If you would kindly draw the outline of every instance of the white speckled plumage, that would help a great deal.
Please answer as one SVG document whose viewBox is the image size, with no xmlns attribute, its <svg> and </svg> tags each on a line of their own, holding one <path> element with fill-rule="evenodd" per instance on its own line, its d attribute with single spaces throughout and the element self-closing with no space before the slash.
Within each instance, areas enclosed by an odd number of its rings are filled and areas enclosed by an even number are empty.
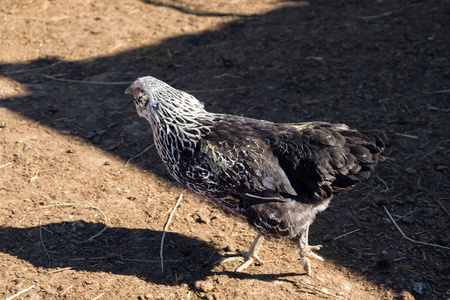
<svg viewBox="0 0 450 300">
<path fill-rule="evenodd" d="M 326 209 L 334 193 L 350 190 L 353 185 L 368 178 L 378 160 L 384 158 L 383 143 L 377 136 L 362 133 L 343 124 L 334 124 L 323 122 L 292 123 L 284 124 L 230 115 L 210 113 L 206 111 L 201 103 L 193 96 L 178 90 L 153 77 L 147 76 L 136 80 L 126 91 L 133 94 L 138 114 L 148 120 L 152 127 L 156 147 L 170 174 L 180 182 L 217 204 L 223 209 L 243 218 L 260 233 L 251 248 L 252 252 L 244 255 L 245 267 L 254 259 L 259 260 L 257 252 L 263 236 L 282 237 L 297 240 L 300 257 L 307 273 L 311 273 L 309 258 L 322 259 L 310 250 L 318 250 L 321 246 L 308 246 L 308 227 L 313 221 L 316 214 Z"/>
</svg>

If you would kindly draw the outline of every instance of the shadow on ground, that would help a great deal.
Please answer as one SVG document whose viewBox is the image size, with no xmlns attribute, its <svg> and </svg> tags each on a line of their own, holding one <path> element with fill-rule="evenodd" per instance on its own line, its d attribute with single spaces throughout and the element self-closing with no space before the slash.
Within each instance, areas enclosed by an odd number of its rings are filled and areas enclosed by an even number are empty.
<svg viewBox="0 0 450 300">
<path fill-rule="evenodd" d="M 172 281 L 165 277 L 175 265 L 178 271 L 182 272 L 191 269 L 198 269 L 201 265 L 208 265 L 208 259 L 196 255 L 199 251 L 213 253 L 215 249 L 202 241 L 171 232 L 166 233 L 164 255 L 166 275 L 161 274 L 160 253 L 160 245 L 162 232 L 153 230 L 120 228 L 109 228 L 98 238 L 91 238 L 103 229 L 104 225 L 97 223 L 90 223 L 81 221 L 74 222 L 52 223 L 41 227 L 21 228 L 4 227 L 0 228 L 1 236 L 9 242 L 1 247 L 3 252 L 27 261 L 38 267 L 42 267 L 51 270 L 55 268 L 70 268 L 74 270 L 84 270 L 96 272 L 111 272 L 116 274 L 133 275 L 158 284 L 166 284 Z M 190 262 L 185 265 L 181 262 Z M 161 276 L 155 276 L 158 272 Z"/>
<path fill-rule="evenodd" d="M 25 63 L 0 65 L 0 74 L 28 87 L 29 95 L 22 98 L 2 99 L 0 105 L 47 126 L 79 137 L 97 147 L 127 160 L 146 148 L 152 141 L 149 125 L 137 117 L 131 98 L 122 94 L 128 84 L 86 84 L 94 82 L 130 82 L 140 76 L 152 75 L 193 94 L 204 102 L 208 110 L 286 122 L 317 120 L 340 122 L 382 134 L 388 143 L 393 160 L 380 167 L 380 176 L 387 182 L 372 181 L 352 194 L 353 203 L 341 197 L 319 219 L 312 230 L 319 237 L 333 233 L 337 227 L 354 222 L 361 231 L 350 241 L 343 239 L 336 241 L 336 249 L 323 253 L 325 257 L 362 273 L 375 282 L 401 289 L 416 281 L 433 282 L 436 290 L 445 293 L 441 282 L 422 269 L 410 274 L 399 264 L 389 259 L 387 268 L 378 265 L 383 259 L 378 256 L 383 250 L 400 251 L 404 257 L 420 256 L 421 248 L 416 246 L 397 248 L 389 243 L 400 238 L 386 218 L 380 204 L 408 212 L 415 205 L 421 209 L 431 203 L 414 204 L 391 196 L 408 191 L 425 199 L 430 192 L 435 197 L 444 197 L 443 187 L 429 187 L 436 182 L 445 182 L 446 174 L 428 171 L 427 167 L 436 156 L 448 157 L 444 150 L 438 149 L 422 163 L 423 154 L 447 138 L 449 133 L 443 133 L 449 98 L 439 91 L 447 89 L 450 66 L 448 59 L 448 27 L 445 23 L 447 6 L 439 1 L 410 4 L 406 1 L 387 4 L 379 11 L 392 11 L 390 15 L 368 18 L 362 16 L 377 15 L 371 7 L 318 1 L 310 5 L 273 10 L 263 15 L 248 16 L 224 25 L 218 30 L 171 38 L 158 45 L 150 45 L 113 56 L 73 62 L 51 58 Z M 147 247 L 159 242 L 161 235 L 159 231 L 119 228 L 109 228 L 101 238 L 85 244 L 79 242 L 101 228 L 99 224 L 82 223 L 83 235 L 50 243 L 44 242 L 55 260 L 50 267 L 70 267 L 78 270 L 109 271 L 140 276 L 156 283 L 166 284 L 165 279 L 147 275 L 159 268 L 158 262 L 145 269 L 139 262 L 128 262 L 119 270 L 115 262 L 129 256 L 145 260 L 157 260 L 159 247 Z M 48 267 L 48 261 L 42 254 L 42 245 L 35 240 L 40 228 L 6 228 L 1 229 L 2 241 L 0 247 L 5 252 L 26 260 L 37 266 Z M 193 252 L 212 253 L 214 249 L 203 242 L 170 232 L 168 240 L 167 260 L 188 261 L 188 266 L 177 264 L 169 268 L 205 268 L 206 257 L 194 256 Z M 170 180 L 156 153 L 153 149 L 134 162 L 139 166 Z M 69 232 L 75 223 L 46 225 L 49 230 Z M 419 213 L 410 233 L 428 225 L 424 214 Z M 436 263 L 444 262 L 446 253 L 431 247 Z M 437 229 L 433 237 L 426 238 L 431 243 L 445 237 L 445 232 Z M 415 165 L 415 172 L 403 172 L 408 166 L 402 158 Z M 400 139 L 398 134 L 418 135 L 419 139 Z M 437 211 L 426 219 L 443 217 L 437 206 L 432 206 Z M 432 268 L 435 262 L 424 261 L 418 268 Z M 406 278 L 403 283 L 396 282 L 393 278 L 399 276 Z M 368 188 L 371 193 L 369 199 L 363 200 Z M 87 252 L 86 245 L 94 249 L 94 253 Z M 209 275 L 207 271 L 199 274 L 199 278 Z M 423 178 L 418 186 L 416 181 L 419 175 Z M 180 249 L 173 245 L 186 245 Z"/>
<path fill-rule="evenodd" d="M 53 223 L 43 226 L 24 228 L 0 227 L 0 233 L 5 243 L 0 244 L 3 253 L 11 255 L 24 260 L 51 273 L 60 269 L 68 269 L 82 271 L 101 272 L 135 276 L 157 284 L 178 284 L 178 279 L 173 278 L 173 274 L 178 274 L 190 285 L 215 273 L 208 270 L 218 260 L 219 256 L 214 254 L 219 250 L 203 241 L 176 233 L 167 232 L 164 241 L 164 273 L 161 272 L 160 248 L 162 232 L 148 229 L 133 229 L 117 227 L 104 229 L 104 224 L 81 221 Z M 265 274 L 252 275 L 244 273 L 224 272 L 231 278 L 255 278 L 265 281 L 271 281 L 297 275 L 293 273 Z"/>
</svg>

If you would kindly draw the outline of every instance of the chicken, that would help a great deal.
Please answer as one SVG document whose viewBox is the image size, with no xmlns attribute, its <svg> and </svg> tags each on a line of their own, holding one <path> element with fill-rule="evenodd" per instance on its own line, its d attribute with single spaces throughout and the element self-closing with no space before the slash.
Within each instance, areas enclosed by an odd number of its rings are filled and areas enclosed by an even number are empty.
<svg viewBox="0 0 450 300">
<path fill-rule="evenodd" d="M 216 204 L 222 209 L 245 219 L 258 233 L 249 251 L 238 257 L 226 258 L 221 261 L 240 260 L 244 262 L 236 271 L 240 272 L 255 261 L 264 263 L 258 256 L 258 251 L 264 237 L 286 238 L 297 242 L 300 259 L 307 274 L 311 275 L 311 259 L 323 260 L 311 250 L 319 250 L 321 246 L 309 246 L 308 241 L 308 230 L 316 215 L 327 208 L 334 194 L 348 190 L 357 183 L 369 177 L 378 161 L 384 159 L 384 144 L 379 137 L 352 129 L 346 125 L 323 122 L 277 123 L 232 115 L 207 112 L 202 104 L 192 95 L 176 89 L 153 77 L 148 76 L 137 79 L 125 92 L 133 95 L 138 114 L 148 120 L 151 125 L 156 148 L 169 173 L 178 181 Z"/>
</svg>

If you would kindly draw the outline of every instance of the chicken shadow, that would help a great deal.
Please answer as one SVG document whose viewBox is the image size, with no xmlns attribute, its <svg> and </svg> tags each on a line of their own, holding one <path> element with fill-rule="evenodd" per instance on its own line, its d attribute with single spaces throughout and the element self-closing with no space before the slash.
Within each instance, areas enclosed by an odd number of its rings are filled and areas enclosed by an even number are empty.
<svg viewBox="0 0 450 300">
<path fill-rule="evenodd" d="M 203 241 L 180 234 L 167 231 L 164 240 L 163 259 L 164 271 L 161 270 L 161 240 L 163 232 L 149 229 L 133 229 L 120 227 L 108 228 L 99 223 L 80 221 L 53 223 L 45 225 L 25 228 L 11 227 L 0 227 L 1 242 L 0 247 L 4 253 L 27 261 L 36 267 L 49 270 L 68 269 L 81 271 L 101 272 L 137 276 L 153 283 L 175 285 L 185 282 L 193 288 L 194 283 L 212 274 L 211 267 L 220 257 L 216 254 L 218 249 Z M 279 274 L 261 274 L 257 275 L 237 274 L 233 272 L 225 272 L 229 277 L 248 278 L 258 278 L 262 280 L 271 281 L 296 274 L 291 273 Z"/>
<path fill-rule="evenodd" d="M 214 248 L 202 241 L 184 236 L 176 233 L 167 232 L 165 237 L 164 258 L 165 273 L 161 271 L 160 249 L 162 232 L 148 229 L 133 229 L 117 227 L 104 229 L 104 224 L 81 221 L 52 223 L 46 225 L 26 228 L 0 227 L 0 231 L 2 238 L 0 245 L 2 252 L 27 261 L 35 266 L 49 269 L 56 268 L 69 268 L 73 270 L 84 270 L 96 272 L 111 272 L 117 274 L 134 275 L 159 284 L 167 284 L 171 282 L 173 267 L 180 273 L 190 269 L 197 269 L 208 264 L 205 258 L 209 255 L 196 255 L 200 253 L 214 253 Z M 100 231 L 101 235 L 96 236 Z"/>
<path fill-rule="evenodd" d="M 372 40 L 364 40 L 363 36 L 380 36 L 378 28 L 356 18 L 348 18 L 330 11 L 329 3 L 317 3 L 314 7 L 302 6 L 277 9 L 261 15 L 244 16 L 215 30 L 170 38 L 156 45 L 150 45 L 106 57 L 74 62 L 51 57 L 26 63 L 0 64 L 0 74 L 27 87 L 28 96 L 1 99 L 0 106 L 54 129 L 79 138 L 105 151 L 127 160 L 144 150 L 152 143 L 151 129 L 145 120 L 138 118 L 131 99 L 123 94 L 127 86 L 138 77 L 148 75 L 157 77 L 198 97 L 209 111 L 237 114 L 280 122 L 292 122 L 317 120 L 343 122 L 363 128 L 368 124 L 382 124 L 385 116 L 382 106 L 368 100 L 400 92 L 412 93 L 419 88 L 420 75 L 430 67 L 413 53 L 403 58 L 422 65 L 415 71 L 407 65 L 396 65 L 398 74 L 410 74 L 410 80 L 403 82 L 401 91 L 391 89 L 390 81 L 394 75 L 386 70 L 378 71 L 379 66 L 397 45 L 380 45 Z M 68 267 L 78 270 L 106 271 L 121 274 L 137 275 L 164 285 L 172 279 L 160 276 L 159 247 L 161 232 L 152 230 L 117 228 L 106 229 L 104 236 L 82 243 L 102 228 L 100 224 L 80 223 L 55 223 L 45 226 L 53 235 L 43 232 L 43 241 L 38 240 L 40 227 L 19 228 L 7 227 L 0 228 L 2 239 L 0 246 L 3 252 L 16 256 L 40 267 Z M 186 271 L 210 264 L 207 258 L 216 250 L 206 243 L 180 234 L 168 233 L 167 238 L 166 264 L 168 269 Z M 349 210 L 349 201 L 334 205 L 338 201 L 333 201 L 330 209 L 319 215 L 311 230 L 318 239 L 339 226 L 356 218 Z M 356 265 L 349 266 L 363 273 L 376 264 L 367 265 L 364 257 L 342 238 L 335 242 L 340 251 L 321 250 L 321 255 L 340 264 L 348 260 L 349 254 Z M 172 182 L 154 148 L 132 162 Z M 368 217 L 363 232 L 369 234 L 370 230 L 389 230 L 389 225 L 381 225 Z M 359 28 L 339 36 L 332 30 L 347 22 Z M 370 234 L 378 249 L 390 246 L 386 240 L 377 239 L 377 234 Z M 385 284 L 380 279 L 368 273 L 368 278 L 379 284 Z M 363 198 L 363 191 L 354 191 L 352 198 Z M 94 249 L 94 254 L 84 248 L 88 245 Z M 66 228 L 74 228 L 80 224 L 82 228 L 71 231 Z M 162 5 L 155 1 L 145 1 L 149 4 Z M 337 103 L 341 103 L 341 111 L 335 109 Z M 194 276 L 204 277 L 206 272 L 202 272 Z M 315 111 L 315 105 L 321 105 L 322 109 Z M 178 262 L 189 260 L 187 266 Z M 374 83 L 380 83 L 378 89 L 374 89 Z M 277 275 L 260 278 L 274 279 Z M 322 12 L 322 18 L 317 15 L 317 10 Z M 104 82 L 120 82 L 112 85 Z M 44 244 L 50 260 L 44 252 Z"/>
</svg>

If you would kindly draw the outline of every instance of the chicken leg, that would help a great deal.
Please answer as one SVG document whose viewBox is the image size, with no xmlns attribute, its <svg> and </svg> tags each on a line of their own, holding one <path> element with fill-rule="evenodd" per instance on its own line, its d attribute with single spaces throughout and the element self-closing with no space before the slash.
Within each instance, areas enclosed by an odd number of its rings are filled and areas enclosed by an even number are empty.
<svg viewBox="0 0 450 300">
<path fill-rule="evenodd" d="M 323 246 L 322 245 L 318 245 L 310 246 L 308 243 L 309 225 L 308 223 L 305 230 L 301 235 L 298 242 L 298 248 L 297 252 L 300 256 L 300 259 L 303 266 L 308 276 L 311 276 L 311 266 L 310 259 L 316 259 L 314 260 L 324 261 L 324 259 L 320 256 L 311 251 L 314 250 L 321 250 L 319 249 Z"/>
<path fill-rule="evenodd" d="M 264 236 L 260 233 L 258 233 L 247 252 L 239 251 L 242 255 L 224 258 L 218 261 L 217 264 L 221 264 L 225 262 L 236 261 L 241 261 L 244 263 L 236 269 L 235 272 L 241 272 L 251 265 L 255 260 L 260 264 L 264 264 L 264 263 L 258 256 L 259 249 L 264 239 Z"/>
</svg>

